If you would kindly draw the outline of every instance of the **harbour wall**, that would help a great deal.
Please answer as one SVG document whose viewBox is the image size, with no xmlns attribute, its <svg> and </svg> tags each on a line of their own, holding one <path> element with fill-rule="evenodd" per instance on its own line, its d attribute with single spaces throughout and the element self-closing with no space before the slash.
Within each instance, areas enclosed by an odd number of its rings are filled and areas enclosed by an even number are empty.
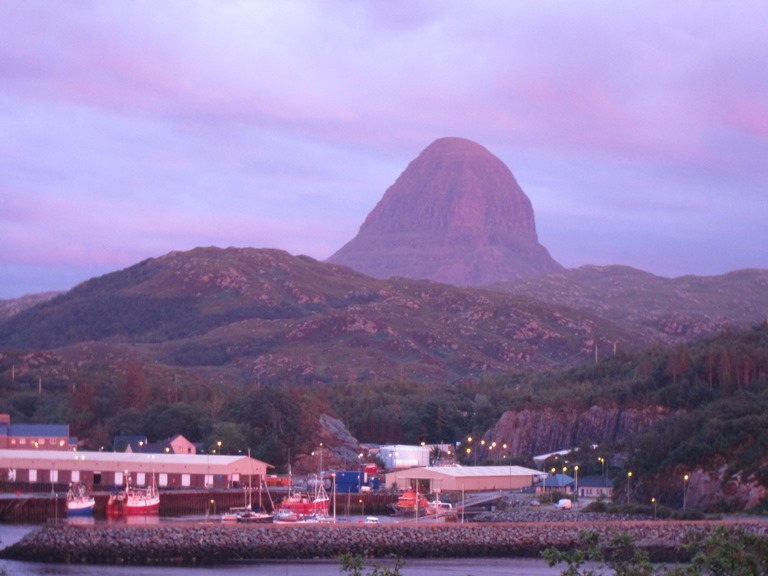
<svg viewBox="0 0 768 576">
<path fill-rule="evenodd" d="M 16 543 L 0 551 L 0 557 L 13 560 L 41 562 L 142 565 L 192 565 L 275 559 L 287 560 L 325 558 L 336 558 L 346 553 L 375 557 L 429 558 L 490 557 L 538 557 L 543 549 L 553 546 L 563 549 L 573 548 L 578 541 L 580 532 L 587 527 L 607 539 L 618 531 L 631 534 L 639 546 L 647 550 L 657 559 L 685 560 L 684 543 L 690 532 L 707 533 L 724 523 L 768 537 L 766 522 L 600 522 L 587 524 L 576 522 L 543 523 L 455 524 L 370 524 L 230 526 L 216 525 L 167 526 L 163 525 L 129 526 L 98 526 L 45 525 L 35 530 Z"/>
</svg>

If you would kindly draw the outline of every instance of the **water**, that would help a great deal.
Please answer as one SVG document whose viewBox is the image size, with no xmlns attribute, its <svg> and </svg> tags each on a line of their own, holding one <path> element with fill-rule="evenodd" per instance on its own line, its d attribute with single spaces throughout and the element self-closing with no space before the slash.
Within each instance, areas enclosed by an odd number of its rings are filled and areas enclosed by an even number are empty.
<svg viewBox="0 0 768 576">
<path fill-rule="evenodd" d="M 312 561 L 259 561 L 200 567 L 182 567 L 176 568 L 156 567 L 100 566 L 32 563 L 0 560 L 0 566 L 8 576 L 60 576 L 182 576 L 188 574 L 196 576 L 211 576 L 222 574 L 229 576 L 249 575 L 302 576 L 341 576 L 340 563 L 332 560 Z M 401 572 L 406 576 L 432 576 L 436 574 L 443 576 L 551 576 L 561 574 L 564 565 L 551 569 L 544 561 L 536 559 L 494 559 L 406 560 Z M 4 547 L 17 541 L 35 527 L 29 526 L 0 525 L 0 541 Z M 373 560 L 370 565 L 394 566 L 393 562 Z"/>
</svg>

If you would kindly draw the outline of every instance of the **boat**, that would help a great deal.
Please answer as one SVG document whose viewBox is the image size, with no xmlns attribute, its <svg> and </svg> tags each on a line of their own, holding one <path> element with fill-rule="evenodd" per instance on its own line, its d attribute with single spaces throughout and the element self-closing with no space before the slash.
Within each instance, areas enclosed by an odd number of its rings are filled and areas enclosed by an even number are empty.
<svg viewBox="0 0 768 576">
<path fill-rule="evenodd" d="M 110 495 L 106 507 L 106 512 L 108 516 L 133 515 L 143 515 L 158 514 L 160 507 L 160 498 L 154 480 L 154 475 L 152 475 L 150 486 L 146 488 L 137 488 L 130 485 L 130 477 L 127 477 L 125 489 Z"/>
<path fill-rule="evenodd" d="M 78 483 L 76 484 L 71 484 L 68 491 L 66 504 L 67 508 L 67 516 L 71 517 L 84 516 L 92 516 L 95 505 L 95 500 L 93 496 L 88 494 L 84 485 Z"/>
<path fill-rule="evenodd" d="M 441 501 L 438 497 L 434 500 L 427 503 L 426 514 L 436 516 L 444 516 L 453 513 L 453 507 L 451 503 Z"/>
<path fill-rule="evenodd" d="M 273 515 L 262 510 L 247 510 L 237 515 L 236 521 L 240 523 L 258 523 L 265 524 L 274 522 L 274 517 Z"/>
<path fill-rule="evenodd" d="M 303 521 L 312 522 L 320 522 L 329 517 L 330 499 L 324 488 L 322 478 L 315 482 L 316 488 L 313 495 L 297 492 L 289 491 L 289 494 L 280 503 L 275 515 L 275 522 L 299 522 Z"/>
<path fill-rule="evenodd" d="M 262 500 L 262 486 L 263 480 L 260 479 L 259 488 L 259 505 L 254 509 L 252 502 L 252 494 L 253 490 L 250 484 L 244 488 L 245 492 L 245 499 L 244 506 L 230 508 L 228 512 L 222 515 L 221 519 L 225 522 L 232 521 L 243 523 L 272 523 L 274 520 L 274 515 L 269 513 L 264 510 Z M 268 489 L 267 492 L 271 503 L 272 501 Z M 274 503 L 271 507 L 274 508 Z"/>
<path fill-rule="evenodd" d="M 406 489 L 400 496 L 396 502 L 391 505 L 396 515 L 420 515 L 425 514 L 428 507 L 428 502 L 426 498 L 423 494 L 419 494 L 415 489 Z"/>
</svg>

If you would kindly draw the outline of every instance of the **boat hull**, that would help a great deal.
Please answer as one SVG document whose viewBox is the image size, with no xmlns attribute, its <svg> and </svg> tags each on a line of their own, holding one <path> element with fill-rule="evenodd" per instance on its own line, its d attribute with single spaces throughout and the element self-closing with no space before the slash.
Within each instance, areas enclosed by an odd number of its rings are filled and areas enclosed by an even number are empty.
<svg viewBox="0 0 768 576">
<path fill-rule="evenodd" d="M 67 516 L 72 517 L 83 517 L 92 516 L 95 506 L 95 501 L 91 499 L 81 502 L 67 502 Z"/>
</svg>

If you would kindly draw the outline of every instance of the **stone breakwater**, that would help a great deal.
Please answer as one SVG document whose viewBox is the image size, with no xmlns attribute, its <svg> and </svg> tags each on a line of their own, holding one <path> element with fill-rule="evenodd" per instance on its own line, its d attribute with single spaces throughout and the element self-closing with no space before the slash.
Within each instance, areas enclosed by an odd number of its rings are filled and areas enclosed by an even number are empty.
<svg viewBox="0 0 768 576">
<path fill-rule="evenodd" d="M 579 533 L 587 527 L 607 538 L 618 531 L 631 533 L 639 545 L 666 558 L 683 558 L 683 545 L 689 531 L 709 533 L 721 523 L 709 522 L 674 523 L 670 522 L 607 522 L 592 524 L 559 522 L 555 523 L 493 524 L 381 525 L 325 525 L 223 526 L 216 525 L 116 527 L 105 526 L 93 527 L 58 525 L 43 526 L 0 552 L 2 558 L 25 561 L 67 563 L 151 565 L 180 565 L 213 564 L 250 560 L 335 558 L 344 553 L 360 554 L 370 557 L 435 558 L 482 557 L 537 557 L 543 549 L 553 546 L 563 549 L 572 548 L 578 540 Z M 768 536 L 768 523 L 744 522 L 730 525 Z"/>
</svg>

